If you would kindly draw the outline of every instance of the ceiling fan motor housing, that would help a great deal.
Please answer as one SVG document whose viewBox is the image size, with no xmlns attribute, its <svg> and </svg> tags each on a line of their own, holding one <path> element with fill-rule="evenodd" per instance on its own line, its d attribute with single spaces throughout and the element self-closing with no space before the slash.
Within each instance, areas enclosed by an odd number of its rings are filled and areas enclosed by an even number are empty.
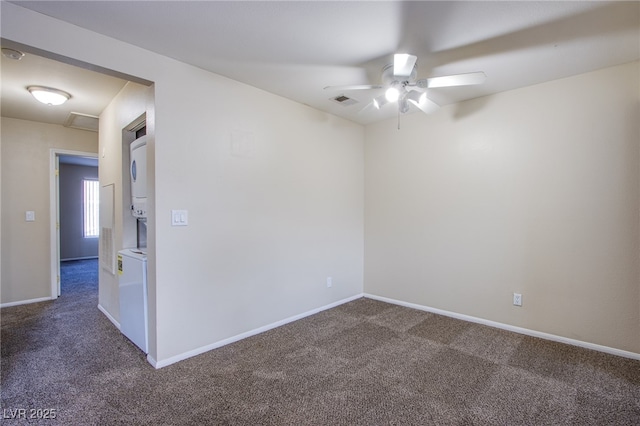
<svg viewBox="0 0 640 426">
<path fill-rule="evenodd" d="M 417 63 L 413 68 L 411 73 L 408 77 L 402 76 L 394 76 L 394 64 L 392 63 L 383 67 L 381 80 L 384 85 L 392 85 L 395 83 L 405 83 L 410 84 L 414 83 L 417 77 Z"/>
</svg>

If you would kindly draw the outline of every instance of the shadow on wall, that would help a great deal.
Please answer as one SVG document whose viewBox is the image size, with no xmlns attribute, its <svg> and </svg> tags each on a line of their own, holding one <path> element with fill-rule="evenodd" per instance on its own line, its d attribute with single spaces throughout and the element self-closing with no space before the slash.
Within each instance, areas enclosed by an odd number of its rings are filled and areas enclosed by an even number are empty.
<svg viewBox="0 0 640 426">
<path fill-rule="evenodd" d="M 483 109 L 490 101 L 490 96 L 484 96 L 482 97 L 463 102 L 460 102 L 454 105 L 452 116 L 453 119 L 457 121 L 468 117 Z"/>
</svg>

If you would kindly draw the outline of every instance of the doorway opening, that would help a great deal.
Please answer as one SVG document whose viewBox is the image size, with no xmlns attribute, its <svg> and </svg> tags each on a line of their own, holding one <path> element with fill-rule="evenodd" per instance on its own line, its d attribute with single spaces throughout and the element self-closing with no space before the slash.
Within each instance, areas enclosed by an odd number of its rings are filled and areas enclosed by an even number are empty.
<svg viewBox="0 0 640 426">
<path fill-rule="evenodd" d="M 65 288 L 78 290 L 79 285 L 84 284 L 88 289 L 93 287 L 97 293 L 99 240 L 99 198 L 98 159 L 96 153 L 70 151 L 51 149 L 52 183 L 51 198 L 52 238 L 52 286 L 51 290 L 53 298 L 60 296 Z"/>
</svg>

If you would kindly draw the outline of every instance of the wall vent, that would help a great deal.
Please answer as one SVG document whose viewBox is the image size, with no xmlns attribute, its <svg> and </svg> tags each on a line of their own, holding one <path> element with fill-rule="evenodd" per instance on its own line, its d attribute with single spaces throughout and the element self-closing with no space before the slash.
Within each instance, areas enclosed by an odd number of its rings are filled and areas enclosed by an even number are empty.
<svg viewBox="0 0 640 426">
<path fill-rule="evenodd" d="M 333 101 L 344 106 L 349 106 L 358 103 L 358 101 L 352 98 L 347 97 L 347 96 L 343 94 L 330 99 Z"/>
</svg>

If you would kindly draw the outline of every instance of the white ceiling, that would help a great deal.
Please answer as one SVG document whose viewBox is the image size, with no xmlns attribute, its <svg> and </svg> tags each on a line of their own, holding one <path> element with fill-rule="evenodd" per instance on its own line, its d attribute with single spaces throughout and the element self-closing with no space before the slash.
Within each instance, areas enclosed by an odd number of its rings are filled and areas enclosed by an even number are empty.
<svg viewBox="0 0 640 426">
<path fill-rule="evenodd" d="M 82 114 L 74 116 L 83 120 L 70 122 L 70 127 L 77 127 L 88 130 L 98 123 L 90 118 L 99 115 L 127 82 L 117 78 L 28 53 L 19 60 L 12 60 L 0 55 L 1 77 L 1 108 L 2 116 L 46 123 L 64 125 L 72 112 Z M 71 94 L 71 98 L 64 104 L 59 106 L 51 106 L 45 105 L 35 100 L 26 88 L 33 85 L 50 87 L 65 91 Z"/>
<path fill-rule="evenodd" d="M 442 105 L 578 74 L 639 59 L 640 55 L 640 2 L 569 2 L 565 1 L 519 2 L 331 1 L 197 1 L 137 1 L 121 2 L 99 1 L 21 1 L 16 4 L 211 71 L 363 124 L 395 116 L 397 111 L 392 104 L 379 111 L 367 107 L 376 91 L 335 92 L 322 89 L 327 85 L 378 84 L 382 67 L 391 61 L 394 53 L 411 53 L 418 56 L 418 74 L 420 78 L 484 70 L 488 78 L 482 86 L 430 89 L 429 98 Z M 329 99 L 342 94 L 358 100 L 356 105 L 346 107 Z M 5 79 L 3 59 L 3 99 Z"/>
</svg>

